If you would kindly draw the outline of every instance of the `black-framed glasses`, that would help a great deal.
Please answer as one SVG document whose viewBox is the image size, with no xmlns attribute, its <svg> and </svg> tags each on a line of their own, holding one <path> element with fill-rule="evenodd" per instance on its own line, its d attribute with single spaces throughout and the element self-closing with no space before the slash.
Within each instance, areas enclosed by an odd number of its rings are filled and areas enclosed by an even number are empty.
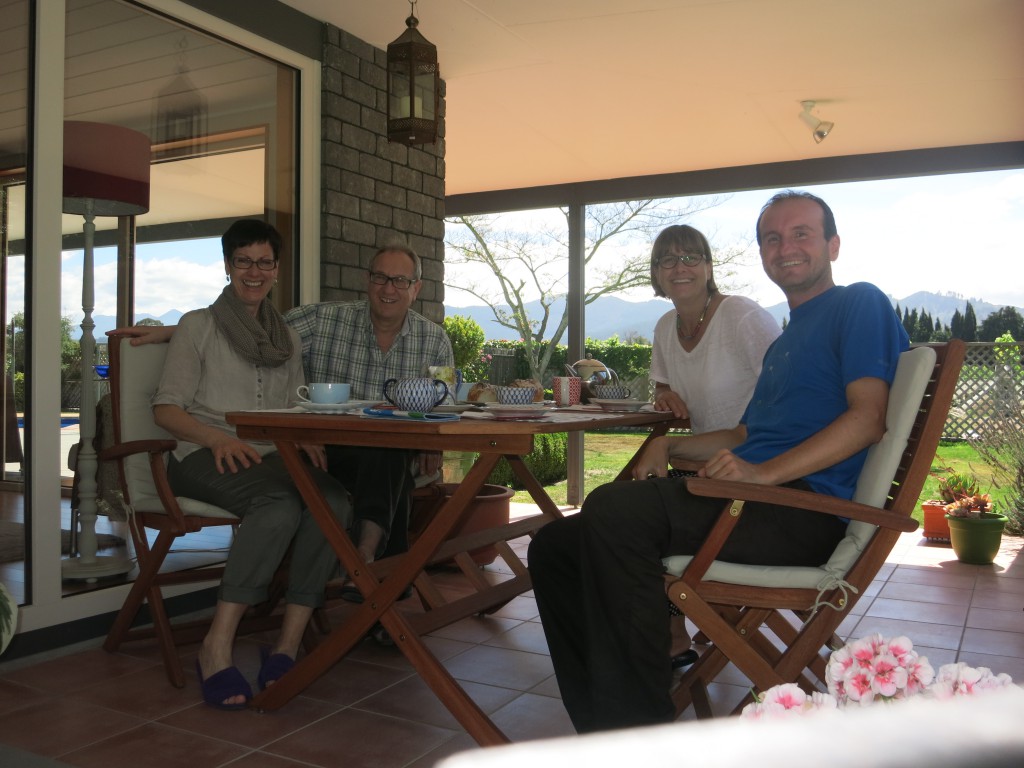
<svg viewBox="0 0 1024 768">
<path fill-rule="evenodd" d="M 233 267 L 242 270 L 246 270 L 255 265 L 260 271 L 270 271 L 276 268 L 278 264 L 277 260 L 263 258 L 265 259 L 254 260 L 245 256 L 232 256 L 230 260 Z"/>
<path fill-rule="evenodd" d="M 684 253 L 680 255 L 674 254 L 666 254 L 657 259 L 655 263 L 660 269 L 673 269 L 680 261 L 686 266 L 691 267 L 696 265 L 705 260 L 706 257 L 702 254 L 692 253 Z"/>
<path fill-rule="evenodd" d="M 379 285 L 385 285 L 389 282 L 393 284 L 396 289 L 401 290 L 405 290 L 411 287 L 418 280 L 401 275 L 391 276 L 381 272 L 369 272 L 369 278 L 372 283 Z"/>
</svg>

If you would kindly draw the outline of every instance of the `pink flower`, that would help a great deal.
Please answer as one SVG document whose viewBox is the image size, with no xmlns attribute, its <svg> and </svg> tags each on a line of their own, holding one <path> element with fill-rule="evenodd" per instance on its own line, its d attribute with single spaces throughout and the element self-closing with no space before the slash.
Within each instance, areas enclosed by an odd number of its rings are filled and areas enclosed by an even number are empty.
<svg viewBox="0 0 1024 768">
<path fill-rule="evenodd" d="M 926 658 L 918 655 L 909 639 L 903 636 L 890 639 L 875 634 L 851 642 L 832 653 L 826 666 L 825 679 L 829 692 L 808 694 L 797 686 L 790 684 L 773 687 L 744 709 L 742 715 L 749 718 L 772 717 L 854 705 L 866 706 L 878 701 L 895 701 L 923 693 L 941 699 L 975 694 L 1013 684 L 1007 674 L 994 675 L 988 667 L 973 668 L 963 663 L 943 665 L 937 674 Z"/>
<path fill-rule="evenodd" d="M 973 668 L 962 662 L 958 663 L 943 665 L 939 670 L 934 683 L 928 690 L 929 694 L 940 699 L 945 699 L 957 696 L 966 696 L 1011 685 L 1013 680 L 1005 672 L 995 676 L 988 667 Z"/>
</svg>

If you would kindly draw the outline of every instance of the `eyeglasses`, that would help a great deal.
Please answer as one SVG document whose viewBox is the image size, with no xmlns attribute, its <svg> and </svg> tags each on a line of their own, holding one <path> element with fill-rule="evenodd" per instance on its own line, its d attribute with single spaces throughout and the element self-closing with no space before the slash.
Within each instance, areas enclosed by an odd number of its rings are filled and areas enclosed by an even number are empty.
<svg viewBox="0 0 1024 768">
<path fill-rule="evenodd" d="M 260 271 L 270 271 L 276 268 L 278 264 L 277 260 L 271 259 L 264 259 L 254 260 L 245 256 L 232 256 L 230 260 L 233 267 L 242 270 L 246 270 L 255 265 Z"/>
<path fill-rule="evenodd" d="M 390 276 L 381 272 L 369 272 L 369 278 L 372 283 L 379 285 L 385 285 L 390 282 L 397 290 L 405 290 L 411 287 L 418 280 L 399 275 L 397 276 Z"/>
<path fill-rule="evenodd" d="M 668 254 L 662 256 L 655 261 L 655 264 L 662 269 L 673 269 L 680 261 L 685 265 L 691 267 L 696 265 L 705 260 L 706 257 L 702 254 L 684 253 L 682 255 Z"/>
</svg>

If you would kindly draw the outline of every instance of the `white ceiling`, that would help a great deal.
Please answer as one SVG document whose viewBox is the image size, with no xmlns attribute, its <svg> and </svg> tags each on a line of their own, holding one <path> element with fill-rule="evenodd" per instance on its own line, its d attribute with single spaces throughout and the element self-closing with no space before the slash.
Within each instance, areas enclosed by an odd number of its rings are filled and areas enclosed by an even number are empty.
<svg viewBox="0 0 1024 768">
<path fill-rule="evenodd" d="M 1024 140 L 1024 0 L 524 0 L 421 0 L 416 7 L 420 32 L 438 47 L 441 74 L 447 85 L 446 192 L 452 194 L 878 152 Z M 402 32 L 411 5 L 405 0 L 282 0 L 291 7 L 332 24 L 382 49 Z M 817 145 L 799 117 L 801 100 L 816 99 L 818 117 L 835 122 L 833 134 Z"/>
</svg>

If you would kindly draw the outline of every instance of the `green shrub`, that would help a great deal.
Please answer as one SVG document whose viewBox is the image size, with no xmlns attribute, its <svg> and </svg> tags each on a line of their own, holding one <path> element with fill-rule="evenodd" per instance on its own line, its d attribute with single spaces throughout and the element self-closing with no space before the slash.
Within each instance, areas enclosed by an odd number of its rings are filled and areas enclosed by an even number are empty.
<svg viewBox="0 0 1024 768">
<path fill-rule="evenodd" d="M 455 367 L 463 370 L 463 381 L 478 381 L 487 376 L 480 377 L 481 371 L 486 371 L 488 363 L 483 360 L 481 352 L 485 339 L 485 334 L 480 325 L 470 318 L 457 315 L 445 317 L 443 326 L 452 345 Z"/>
<path fill-rule="evenodd" d="M 534 437 L 534 450 L 524 457 L 524 462 L 543 487 L 565 480 L 567 476 L 567 433 L 554 433 L 552 434 L 539 434 Z M 488 483 L 509 487 L 519 490 L 524 488 L 506 461 L 502 458 L 496 466 L 487 480 Z"/>
</svg>

